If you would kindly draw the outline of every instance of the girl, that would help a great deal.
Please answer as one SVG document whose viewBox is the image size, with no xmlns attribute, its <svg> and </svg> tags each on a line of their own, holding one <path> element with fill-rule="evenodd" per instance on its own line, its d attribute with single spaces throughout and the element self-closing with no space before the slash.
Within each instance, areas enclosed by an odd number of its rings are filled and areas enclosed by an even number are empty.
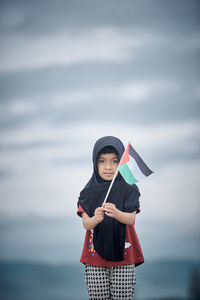
<svg viewBox="0 0 200 300">
<path fill-rule="evenodd" d="M 81 192 L 78 202 L 78 209 L 77 214 L 82 217 L 83 225 L 86 230 L 85 240 L 80 261 L 85 265 L 85 282 L 86 282 L 90 299 L 121 299 L 125 300 L 133 299 L 135 283 L 135 267 L 143 263 L 144 259 L 138 238 L 134 226 L 136 213 L 140 213 L 140 208 L 139 200 L 140 194 L 137 186 L 127 184 L 119 172 L 114 182 L 106 203 L 103 204 L 105 196 L 118 165 L 124 151 L 124 147 L 122 143 L 118 138 L 109 136 L 98 139 L 94 146 L 93 153 L 93 173 L 91 178 L 85 187 Z"/>
</svg>

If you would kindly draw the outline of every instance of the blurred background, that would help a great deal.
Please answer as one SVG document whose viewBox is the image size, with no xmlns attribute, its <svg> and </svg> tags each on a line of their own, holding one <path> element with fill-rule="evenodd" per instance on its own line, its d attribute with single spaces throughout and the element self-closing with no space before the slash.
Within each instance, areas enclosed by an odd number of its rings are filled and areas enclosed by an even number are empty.
<svg viewBox="0 0 200 300">
<path fill-rule="evenodd" d="M 128 0 L 124 1 L 114 0 L 105 1 L 79 0 L 7 1 L 0 1 L 0 178 L 0 299 L 5 300 L 72 300 L 87 299 L 87 292 L 84 282 L 84 267 L 79 262 L 84 239 L 84 231 L 81 220 L 76 214 L 76 204 L 79 193 L 92 174 L 92 152 L 95 141 L 104 135 L 113 135 L 120 138 L 126 146 L 129 141 L 155 173 L 139 184 L 141 212 L 136 219 L 136 229 L 146 262 L 136 269 L 136 300 L 153 299 L 199 299 L 200 241 L 199 223 L 200 211 L 199 199 L 200 151 L 199 121 L 200 93 L 199 81 L 200 77 L 199 61 L 200 39 L 200 2 L 196 0 Z"/>
</svg>

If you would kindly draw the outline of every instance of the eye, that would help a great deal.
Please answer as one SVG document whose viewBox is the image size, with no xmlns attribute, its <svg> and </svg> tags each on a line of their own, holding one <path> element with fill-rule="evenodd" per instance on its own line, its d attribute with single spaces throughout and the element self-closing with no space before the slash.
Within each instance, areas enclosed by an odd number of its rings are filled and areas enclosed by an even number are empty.
<svg viewBox="0 0 200 300">
<path fill-rule="evenodd" d="M 115 164 L 118 164 L 119 162 L 119 160 L 117 159 L 115 160 L 113 160 L 114 165 Z"/>
<path fill-rule="evenodd" d="M 99 164 L 103 164 L 104 162 L 104 160 L 103 159 L 99 159 L 98 162 Z"/>
</svg>

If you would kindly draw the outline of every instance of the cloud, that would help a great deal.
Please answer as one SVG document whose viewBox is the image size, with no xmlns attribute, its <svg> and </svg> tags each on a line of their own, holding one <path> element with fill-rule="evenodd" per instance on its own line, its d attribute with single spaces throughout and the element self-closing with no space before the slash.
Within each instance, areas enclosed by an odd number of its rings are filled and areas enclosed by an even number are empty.
<svg viewBox="0 0 200 300">
<path fill-rule="evenodd" d="M 76 203 L 79 192 L 87 181 L 92 171 L 87 168 L 74 167 L 67 170 L 42 171 L 22 179 L 18 178 L 17 181 L 10 181 L 7 188 L 7 196 L 4 206 L 1 202 L 1 211 L 0 226 L 3 230 L 0 240 L 2 257 L 13 258 L 22 257 L 23 252 L 27 259 L 46 259 L 54 261 L 59 261 L 65 258 L 66 250 L 69 255 L 71 249 L 78 246 L 80 251 L 82 246 L 84 231 L 81 222 L 76 215 Z M 192 248 L 194 257 L 199 258 L 198 243 L 199 213 L 199 192 L 198 176 L 200 164 L 198 160 L 193 162 L 177 163 L 165 167 L 162 171 L 155 173 L 150 177 L 142 182 L 138 183 L 141 194 L 140 200 L 141 212 L 136 218 L 136 228 L 146 258 L 148 257 L 152 259 L 163 257 L 190 257 Z M 48 252 L 48 256 L 43 256 L 44 250 L 48 243 L 54 251 Z M 60 245 L 63 250 L 57 256 L 56 245 Z M 74 251 L 74 255 L 77 259 L 80 254 Z M 186 245 L 185 242 L 186 237 L 191 242 Z M 0 188 L 1 196 L 3 190 L 1 184 Z"/>
<path fill-rule="evenodd" d="M 0 66 L 0 71 L 12 71 L 30 69 L 34 69 L 44 67 L 51 65 L 64 65 L 94 61 L 105 61 L 118 62 L 130 59 L 132 50 L 149 45 L 149 35 L 142 32 L 130 32 L 118 30 L 114 28 L 98 28 L 85 31 L 74 32 L 72 33 L 68 31 L 66 32 L 58 33 L 54 36 L 47 36 L 42 38 L 29 39 L 22 36 L 2 37 L 0 41 L 2 45 L 1 50 Z"/>
<path fill-rule="evenodd" d="M 2 132 L 1 137 L 1 147 L 7 151 L 10 149 L 18 149 L 24 149 L 29 148 L 29 151 L 32 151 L 31 147 L 27 147 L 35 144 L 38 148 L 46 146 L 47 148 L 54 143 L 55 147 L 51 150 L 58 151 L 64 144 L 68 148 L 62 150 L 67 154 L 74 153 L 75 158 L 79 151 L 79 147 L 88 147 L 88 152 L 90 147 L 100 136 L 109 135 L 119 136 L 125 143 L 130 140 L 139 146 L 140 144 L 140 149 L 154 149 L 158 147 L 164 148 L 168 145 L 173 145 L 173 150 L 182 148 L 182 150 L 187 149 L 191 149 L 198 145 L 198 136 L 199 121 L 193 121 L 183 122 L 177 123 L 163 124 L 159 126 L 141 126 L 128 123 L 111 122 L 89 121 L 70 122 L 61 126 L 57 127 L 41 121 L 39 122 L 34 122 L 23 128 Z M 35 154 L 35 146 L 33 150 Z M 62 153 L 58 152 L 58 156 Z"/>
<path fill-rule="evenodd" d="M 0 72 L 15 72 L 19 70 L 37 69 L 55 65 L 68 65 L 89 62 L 103 62 L 120 63 L 138 58 L 141 54 L 141 51 L 146 54 L 146 50 L 155 49 L 158 47 L 170 47 L 171 50 L 175 50 L 180 53 L 186 50 L 199 50 L 199 35 L 187 36 L 178 40 L 176 36 L 161 35 L 160 33 L 146 30 L 142 28 L 138 29 L 123 29 L 115 27 L 100 27 L 98 28 L 87 29 L 73 31 L 65 30 L 61 32 L 57 32 L 56 35 L 49 35 L 41 37 L 26 37 L 22 35 L 4 36 L 0 38 L 1 47 L 0 66 Z"/>
<path fill-rule="evenodd" d="M 194 54 L 199 52 L 200 46 L 200 35 L 199 31 L 195 30 L 190 36 L 185 37 L 179 36 L 175 44 L 175 47 L 173 42 L 171 39 L 171 46 L 175 49 L 177 53 L 181 54 L 185 53 L 189 53 L 193 52 Z"/>
<path fill-rule="evenodd" d="M 178 1 L 160 3 L 159 1 L 127 1 L 125 6 L 121 1 L 117 0 L 106 1 L 102 0 L 100 4 L 89 0 L 81 1 L 61 0 L 57 2 L 50 0 L 27 2 L 22 0 L 18 0 L 17 3 L 14 1 L 1 1 L 0 17 L 1 23 L 1 34 L 16 33 L 21 33 L 27 36 L 42 36 L 51 33 L 55 34 L 64 28 L 76 29 L 79 28 L 87 28 L 103 26 L 119 26 L 123 27 L 136 26 L 144 26 L 153 29 L 172 32 L 176 31 L 184 34 L 193 31 L 199 24 L 199 2 L 194 0 L 189 2 L 184 0 Z"/>
<path fill-rule="evenodd" d="M 142 81 L 137 80 L 132 82 L 122 83 L 115 86 L 107 86 L 104 88 L 99 87 L 76 91 L 69 92 L 64 95 L 58 95 L 52 97 L 52 102 L 55 107 L 62 107 L 67 106 L 71 103 L 81 102 L 86 101 L 98 101 L 99 102 L 107 100 L 116 102 L 120 101 L 124 103 L 125 101 L 132 102 L 136 102 L 145 100 L 150 101 L 155 97 L 164 93 L 171 93 L 175 91 L 180 90 L 179 84 L 175 82 L 170 82 L 170 80 L 155 79 L 147 81 Z"/>
<path fill-rule="evenodd" d="M 137 151 L 143 155 L 146 160 L 157 168 L 161 168 L 163 165 L 172 164 L 176 161 L 193 160 L 199 158 L 199 127 L 198 122 L 171 123 L 170 125 L 141 127 L 127 123 L 121 124 L 117 122 L 73 122 L 58 128 L 41 122 L 37 122 L 24 128 L 7 131 L 1 134 L 1 158 L 0 160 L 2 168 L 6 169 L 17 175 L 26 172 L 37 172 L 38 168 L 43 169 L 50 169 L 56 166 L 65 168 L 68 166 L 73 169 L 73 165 L 81 165 L 81 167 L 89 163 L 94 142 L 101 136 L 110 135 L 118 136 L 126 145 L 130 139 Z"/>
<path fill-rule="evenodd" d="M 0 124 L 2 129 L 6 131 L 19 127 L 23 128 L 35 123 L 52 126 L 59 127 L 68 126 L 71 122 L 76 123 L 88 121 L 93 122 L 104 122 L 125 123 L 134 126 L 152 126 L 165 124 L 170 126 L 170 123 L 183 122 L 188 122 L 199 119 L 199 102 L 197 98 L 198 88 L 195 84 L 189 87 L 178 81 L 164 78 L 155 78 L 147 80 L 127 80 L 113 84 L 108 84 L 105 86 L 80 87 L 76 89 L 75 87 L 68 88 L 64 91 L 52 92 L 48 90 L 48 94 L 38 96 L 31 92 L 27 98 L 18 95 L 14 98 L 11 98 L 1 102 Z"/>
<path fill-rule="evenodd" d="M 22 99 L 16 99 L 13 101 L 5 102 L 1 102 L 0 105 L 0 107 L 2 114 L 9 116 L 9 115 L 13 117 L 20 115 L 20 116 L 30 114 L 35 114 L 33 113 L 37 112 L 37 103 L 36 105 L 35 101 Z"/>
<path fill-rule="evenodd" d="M 10 172 L 8 168 L 2 169 L 1 167 L 0 172 L 0 178 L 1 180 L 5 178 L 10 177 L 13 175 L 12 172 Z"/>
<path fill-rule="evenodd" d="M 2 147 L 0 162 L 2 170 L 8 170 L 11 176 L 5 176 L 1 178 L 0 192 L 2 196 L 0 204 L 1 212 L 7 214 L 21 214 L 32 213 L 48 215 L 70 214 L 75 210 L 77 197 L 79 192 L 90 178 L 92 171 L 92 165 L 91 156 L 94 143 L 100 137 L 106 135 L 118 136 L 125 144 L 130 140 L 136 150 L 155 173 L 149 181 L 151 183 L 148 187 L 148 180 L 143 183 L 147 190 L 146 192 L 141 183 L 148 211 L 148 202 L 153 198 L 156 189 L 157 197 L 152 201 L 156 202 L 160 198 L 165 199 L 167 205 L 173 205 L 167 199 L 167 197 L 179 204 L 174 209 L 174 215 L 177 211 L 181 201 L 186 201 L 190 195 L 183 192 L 182 186 L 186 184 L 186 177 L 189 177 L 188 185 L 193 186 L 192 199 L 197 199 L 196 180 L 198 176 L 199 160 L 198 124 L 196 122 L 177 124 L 171 124 L 171 126 L 138 127 L 127 124 L 107 123 L 80 122 L 61 127 L 57 129 L 40 123 L 30 127 L 8 132 L 2 135 L 1 139 Z M 164 216 L 166 212 L 161 205 L 158 213 Z M 162 195 L 167 181 L 171 187 Z M 190 212 L 195 214 L 198 207 L 194 206 Z M 176 194 L 181 200 L 175 200 Z M 154 215 L 153 211 L 147 215 Z"/>
<path fill-rule="evenodd" d="M 8 2 L 1 3 L 0 23 L 1 32 L 10 32 L 11 29 L 19 29 L 27 20 L 30 15 L 30 7 L 28 10 L 27 4 L 26 6 L 24 1 L 23 5 L 24 3 L 23 7 L 21 4 L 23 3 L 20 1 L 19 0 L 18 5 L 14 5 L 16 4 L 14 3 L 11 4 L 12 1 Z"/>
<path fill-rule="evenodd" d="M 41 1 L 27 2 L 19 1 L 1 2 L 0 17 L 0 90 L 1 96 L 0 183 L 0 211 L 8 219 L 2 241 L 13 254 L 12 249 L 18 249 L 18 256 L 23 257 L 23 246 L 33 255 L 32 247 L 39 235 L 39 240 L 35 250 L 39 249 L 41 240 L 46 246 L 53 235 L 60 247 L 64 238 L 71 240 L 71 226 L 66 223 L 67 233 L 63 230 L 64 222 L 57 227 L 57 221 L 51 223 L 52 218 L 68 218 L 76 212 L 76 203 L 79 192 L 90 177 L 92 172 L 91 152 L 96 139 L 104 135 L 115 135 L 122 139 L 125 144 L 131 140 L 135 148 L 154 171 L 153 175 L 147 180 L 138 184 L 141 190 L 141 215 L 137 219 L 140 232 L 146 232 L 146 250 L 151 243 L 149 237 L 154 235 L 163 246 L 163 253 L 169 254 L 168 243 L 175 245 L 177 254 L 184 247 L 185 235 L 191 242 L 195 241 L 199 216 L 199 185 L 197 181 L 199 172 L 199 118 L 198 57 L 199 45 L 198 1 L 192 3 L 175 1 L 172 5 L 166 2 L 161 4 L 153 1 L 130 1 L 125 5 L 119 1 L 107 1 L 99 3 L 92 1 L 79 2 L 79 9 L 74 1 Z M 26 218 L 19 229 L 18 222 L 28 213 L 28 220 L 31 215 L 49 216 L 48 222 L 35 219 L 31 224 Z M 50 256 L 59 259 L 58 248 L 54 247 Z M 9 216 L 17 216 L 18 221 L 13 224 Z M 17 239 L 19 231 L 23 242 L 20 246 Z M 64 249 L 71 248 L 67 242 Z M 189 245 L 184 253 L 189 254 Z M 30 246 L 26 248 L 26 238 Z M 80 233 L 77 227 L 75 235 Z M 40 227 L 44 229 L 40 235 Z M 66 253 L 60 255 L 66 257 Z"/>
<path fill-rule="evenodd" d="M 151 179 L 145 182 L 139 182 L 138 185 L 142 192 L 141 201 L 143 213 L 148 215 L 148 218 L 160 220 L 161 219 L 170 220 L 179 223 L 185 222 L 185 217 L 183 220 L 183 216 L 187 216 L 188 225 L 191 228 L 195 226 L 200 215 L 199 194 L 198 176 L 200 165 L 200 160 L 193 160 L 195 161 L 174 162 L 170 165 L 166 165 L 160 170 L 152 175 Z"/>
<path fill-rule="evenodd" d="M 0 190 L 2 195 L 0 206 L 2 214 L 13 215 L 35 214 L 51 216 L 63 214 L 64 215 L 70 215 L 77 210 L 76 208 L 79 192 L 83 187 L 90 175 L 89 173 L 90 168 L 85 166 L 82 168 L 79 166 L 69 166 L 66 168 L 54 168 L 38 164 L 34 165 L 30 163 L 26 168 L 23 164 L 18 172 L 17 177 L 4 178 L 1 182 Z"/>
<path fill-rule="evenodd" d="M 195 92 L 194 93 L 196 97 L 196 99 L 197 97 L 199 101 L 200 99 L 200 87 L 195 87 Z"/>
</svg>

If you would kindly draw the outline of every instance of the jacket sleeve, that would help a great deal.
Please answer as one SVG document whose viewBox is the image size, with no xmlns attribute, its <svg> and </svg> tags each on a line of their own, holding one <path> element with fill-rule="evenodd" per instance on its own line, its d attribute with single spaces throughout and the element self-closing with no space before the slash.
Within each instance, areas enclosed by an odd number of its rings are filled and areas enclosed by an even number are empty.
<svg viewBox="0 0 200 300">
<path fill-rule="evenodd" d="M 139 189 L 135 186 L 134 188 L 130 188 L 130 189 L 127 194 L 125 199 L 124 206 L 124 211 L 127 212 L 131 212 L 136 211 L 138 214 L 140 211 L 140 203 L 139 199 L 140 195 Z"/>
<path fill-rule="evenodd" d="M 78 206 L 77 215 L 80 217 L 82 217 L 82 213 L 85 212 L 81 205 Z"/>
</svg>

